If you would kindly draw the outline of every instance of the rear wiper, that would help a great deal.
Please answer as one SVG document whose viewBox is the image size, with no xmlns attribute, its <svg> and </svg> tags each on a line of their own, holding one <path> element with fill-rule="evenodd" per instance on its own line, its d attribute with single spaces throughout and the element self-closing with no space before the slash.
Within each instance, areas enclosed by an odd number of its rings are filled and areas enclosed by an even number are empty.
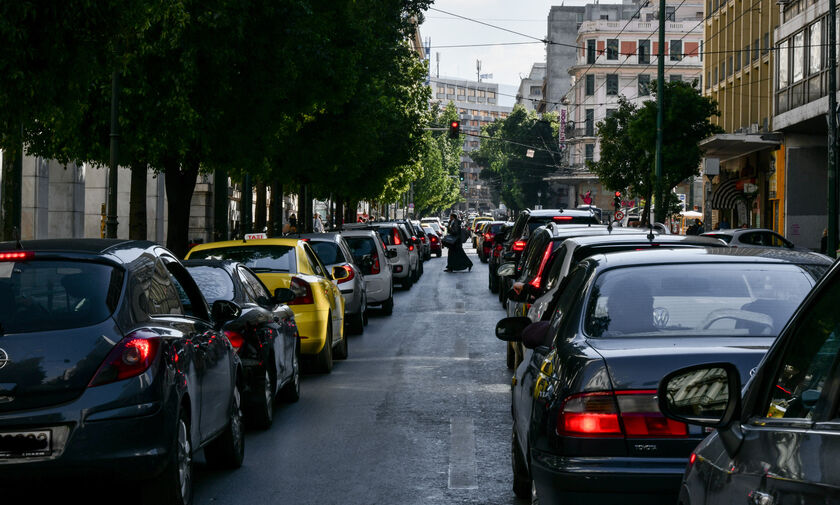
<svg viewBox="0 0 840 505">
<path fill-rule="evenodd" d="M 275 272 L 289 272 L 289 270 L 287 269 L 276 269 L 268 268 L 262 267 L 264 268 L 259 268 L 251 267 L 251 270 L 258 273 Z"/>
</svg>

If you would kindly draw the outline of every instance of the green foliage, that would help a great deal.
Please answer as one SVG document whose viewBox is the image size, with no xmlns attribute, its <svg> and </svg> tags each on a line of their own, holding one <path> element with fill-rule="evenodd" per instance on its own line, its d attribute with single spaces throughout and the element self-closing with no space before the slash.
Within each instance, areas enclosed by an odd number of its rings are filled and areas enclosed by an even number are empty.
<svg viewBox="0 0 840 505">
<path fill-rule="evenodd" d="M 414 182 L 414 202 L 416 215 L 429 215 L 436 214 L 451 207 L 460 200 L 458 175 L 460 168 L 460 157 L 462 153 L 462 141 L 458 139 L 449 139 L 446 131 L 426 131 L 423 137 L 422 144 L 422 156 L 420 162 L 421 174 Z M 429 127 L 446 128 L 451 121 L 458 119 L 458 114 L 454 105 L 451 101 L 442 111 L 436 104 L 429 113 L 430 117 Z"/>
<path fill-rule="evenodd" d="M 662 185 L 660 192 L 656 191 L 655 163 L 657 120 L 657 106 L 655 101 L 647 100 L 640 108 L 621 98 L 616 113 L 598 124 L 598 134 L 600 142 L 600 161 L 588 163 L 590 168 L 597 175 L 607 189 L 629 191 L 631 196 L 644 198 L 648 207 L 655 192 L 669 196 L 672 189 L 687 178 L 698 175 L 702 154 L 698 144 L 701 140 L 724 130 L 710 122 L 709 118 L 718 114 L 717 106 L 713 99 L 703 96 L 688 82 L 669 82 L 664 85 L 663 105 L 664 109 Z M 673 213 L 675 197 L 661 196 L 665 213 Z M 645 209 L 644 217 L 649 215 L 649 208 Z"/>
<path fill-rule="evenodd" d="M 537 191 L 545 188 L 544 178 L 556 171 L 559 161 L 559 120 L 556 114 L 550 113 L 539 116 L 534 111 L 529 112 L 520 106 L 516 106 L 506 119 L 499 119 L 481 129 L 482 134 L 491 138 L 483 138 L 479 149 L 470 153 L 471 158 L 480 165 L 486 167 L 480 176 L 495 189 L 501 200 L 512 210 L 522 209 L 537 201 Z M 527 155 L 529 148 L 534 151 L 533 158 Z"/>
</svg>

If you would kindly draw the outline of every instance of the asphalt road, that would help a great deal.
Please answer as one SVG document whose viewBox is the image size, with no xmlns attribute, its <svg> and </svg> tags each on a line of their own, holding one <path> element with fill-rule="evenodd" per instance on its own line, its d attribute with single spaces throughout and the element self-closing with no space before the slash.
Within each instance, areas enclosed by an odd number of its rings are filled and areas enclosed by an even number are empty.
<svg viewBox="0 0 840 505">
<path fill-rule="evenodd" d="M 487 266 L 470 253 L 475 265 L 470 273 L 443 273 L 446 257 L 427 260 L 423 277 L 408 291 L 397 290 L 393 316 L 373 315 L 363 335 L 349 337 L 349 359 L 337 364 L 330 375 L 306 375 L 302 381 L 300 402 L 278 407 L 272 429 L 247 432 L 246 455 L 243 467 L 234 471 L 214 471 L 202 465 L 200 455 L 196 467 L 195 504 L 253 504 L 521 504 L 511 492 L 510 451 L 510 373 L 505 366 L 504 345 L 494 337 L 494 326 L 503 313 L 497 298 L 487 290 Z"/>
</svg>

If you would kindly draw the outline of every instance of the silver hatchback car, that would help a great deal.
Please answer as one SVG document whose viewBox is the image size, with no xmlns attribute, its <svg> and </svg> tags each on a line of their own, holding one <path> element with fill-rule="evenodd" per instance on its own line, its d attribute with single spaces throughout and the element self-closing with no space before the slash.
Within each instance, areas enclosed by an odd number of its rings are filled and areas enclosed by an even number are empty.
<svg viewBox="0 0 840 505">
<path fill-rule="evenodd" d="M 386 315 L 390 315 L 393 311 L 394 299 L 394 282 L 390 257 L 396 257 L 396 251 L 388 251 L 377 232 L 371 229 L 359 229 L 355 230 L 345 230 L 340 233 L 350 249 L 355 262 L 363 272 L 365 281 L 368 306 L 380 306 Z"/>
<path fill-rule="evenodd" d="M 364 332 L 364 327 L 367 323 L 367 296 L 365 286 L 365 278 L 361 270 L 354 260 L 351 250 L 339 233 L 330 232 L 324 233 L 301 234 L 300 238 L 309 242 L 311 247 L 330 273 L 337 268 L 341 268 L 347 271 L 348 276 L 334 281 L 339 289 L 345 302 L 345 315 L 344 319 L 347 330 L 353 334 L 360 334 Z"/>
</svg>

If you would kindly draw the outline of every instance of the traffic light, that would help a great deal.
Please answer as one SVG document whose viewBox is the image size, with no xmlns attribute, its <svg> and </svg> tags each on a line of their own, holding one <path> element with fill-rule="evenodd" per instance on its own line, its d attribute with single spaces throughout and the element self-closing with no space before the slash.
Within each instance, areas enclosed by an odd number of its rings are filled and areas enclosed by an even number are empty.
<svg viewBox="0 0 840 505">
<path fill-rule="evenodd" d="M 464 172 L 460 172 L 460 181 L 463 182 L 465 178 Z"/>
<path fill-rule="evenodd" d="M 615 191 L 614 198 L 614 207 L 615 211 L 619 211 L 621 207 L 621 192 L 619 191 Z"/>
<path fill-rule="evenodd" d="M 458 139 L 460 134 L 460 121 L 456 120 L 452 120 L 449 125 L 449 130 L 448 137 L 454 139 Z"/>
</svg>

